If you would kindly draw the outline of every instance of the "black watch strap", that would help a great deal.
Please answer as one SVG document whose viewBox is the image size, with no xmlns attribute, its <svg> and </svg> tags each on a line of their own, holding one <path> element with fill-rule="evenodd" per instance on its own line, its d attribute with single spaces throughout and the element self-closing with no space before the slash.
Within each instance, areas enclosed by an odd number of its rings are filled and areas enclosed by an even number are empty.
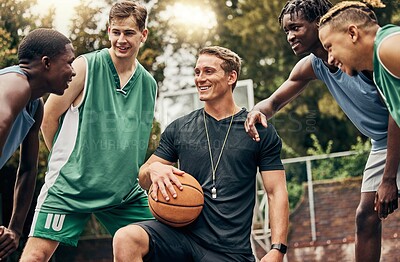
<svg viewBox="0 0 400 262">
<path fill-rule="evenodd" d="M 281 243 L 277 243 L 279 244 L 273 244 L 271 245 L 271 249 L 276 249 L 280 251 L 281 253 L 286 254 L 287 250 L 287 246 Z"/>
</svg>

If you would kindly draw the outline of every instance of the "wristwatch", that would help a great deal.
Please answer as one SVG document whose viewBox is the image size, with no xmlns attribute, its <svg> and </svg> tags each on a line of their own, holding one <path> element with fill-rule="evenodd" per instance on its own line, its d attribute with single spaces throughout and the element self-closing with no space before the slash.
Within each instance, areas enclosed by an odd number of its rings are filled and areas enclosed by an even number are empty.
<svg viewBox="0 0 400 262">
<path fill-rule="evenodd" d="M 271 245 L 271 249 L 276 249 L 281 252 L 281 253 L 286 254 L 287 250 L 287 246 L 281 243 L 277 243 L 279 244 L 273 244 Z"/>
</svg>

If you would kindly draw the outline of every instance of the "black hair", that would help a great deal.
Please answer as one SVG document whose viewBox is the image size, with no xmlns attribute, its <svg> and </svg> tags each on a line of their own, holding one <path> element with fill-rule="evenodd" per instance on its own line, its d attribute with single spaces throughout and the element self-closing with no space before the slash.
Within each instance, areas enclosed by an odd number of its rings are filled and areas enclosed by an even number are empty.
<svg viewBox="0 0 400 262">
<path fill-rule="evenodd" d="M 329 0 L 288 0 L 280 13 L 278 20 L 280 25 L 282 25 L 283 15 L 290 14 L 292 18 L 292 16 L 301 14 L 307 22 L 313 22 L 323 16 L 333 5 Z"/>
<path fill-rule="evenodd" d="M 59 32 L 55 30 L 46 28 L 39 28 L 30 32 L 21 42 L 18 49 L 18 57 L 19 61 L 24 60 L 30 60 L 47 56 L 52 58 L 57 56 L 65 52 L 66 48 L 65 46 L 72 42 L 66 36 Z"/>
</svg>

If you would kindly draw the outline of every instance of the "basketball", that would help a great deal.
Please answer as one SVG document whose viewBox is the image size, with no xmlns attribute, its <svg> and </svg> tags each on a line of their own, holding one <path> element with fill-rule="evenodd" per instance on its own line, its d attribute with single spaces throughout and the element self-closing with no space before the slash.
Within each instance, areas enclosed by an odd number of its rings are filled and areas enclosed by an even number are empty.
<svg viewBox="0 0 400 262">
<path fill-rule="evenodd" d="M 150 187 L 148 195 L 149 206 L 152 213 L 157 220 L 173 227 L 182 227 L 190 224 L 198 217 L 202 210 L 204 203 L 204 197 L 202 187 L 194 177 L 187 173 L 185 173 L 181 176 L 177 175 L 177 177 L 180 181 L 183 187 L 182 191 L 173 183 L 178 197 L 173 198 L 168 189 L 167 192 L 170 198 L 167 202 L 158 189 L 157 195 L 158 201 L 152 198 L 151 194 L 152 190 L 152 186 Z"/>
</svg>

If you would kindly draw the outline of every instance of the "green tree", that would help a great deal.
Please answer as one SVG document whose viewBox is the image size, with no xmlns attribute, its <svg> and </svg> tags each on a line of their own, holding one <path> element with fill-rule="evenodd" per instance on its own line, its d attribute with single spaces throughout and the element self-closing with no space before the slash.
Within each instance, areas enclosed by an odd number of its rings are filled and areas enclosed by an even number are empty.
<svg viewBox="0 0 400 262">
<path fill-rule="evenodd" d="M 371 145 L 369 141 L 365 142 L 359 137 L 357 137 L 357 143 L 351 146 L 351 150 L 355 152 L 355 154 L 350 156 L 329 159 L 325 159 L 313 161 L 312 168 L 313 179 L 316 180 L 332 179 L 337 178 L 353 177 L 362 176 L 365 165 L 368 156 L 371 149 Z M 318 138 L 314 135 L 312 135 L 313 143 L 313 147 L 310 147 L 307 151 L 308 155 L 314 155 L 329 154 L 333 152 L 331 152 L 333 141 L 329 141 L 328 145 L 324 148 L 319 144 Z"/>
<path fill-rule="evenodd" d="M 109 43 L 107 35 L 107 25 L 103 18 L 101 14 L 105 13 L 104 7 L 94 6 L 92 1 L 86 0 L 82 0 L 74 9 L 75 13 L 74 18 L 70 21 L 71 26 L 70 28 L 71 32 L 70 37 L 75 48 L 76 53 L 77 57 L 79 55 L 109 46 Z"/>
<path fill-rule="evenodd" d="M 2 68 L 7 66 L 11 61 L 16 60 L 16 52 L 17 52 L 16 48 L 12 48 L 11 45 L 11 34 L 4 29 L 5 28 L 0 28 L 0 55 L 3 59 L 0 60 L 0 67 Z"/>
<path fill-rule="evenodd" d="M 375 9 L 374 10 L 378 18 L 378 21 L 380 25 L 384 25 L 390 23 L 391 23 L 399 25 L 400 23 L 400 2 L 397 0 L 382 0 L 382 1 L 386 6 L 385 8 Z"/>
<path fill-rule="evenodd" d="M 323 159 L 311 161 L 311 172 L 313 181 L 331 179 L 339 179 L 362 176 L 365 165 L 371 149 L 371 145 L 369 141 L 365 142 L 361 137 L 357 137 L 357 142 L 349 147 L 355 153 L 349 156 Z M 289 163 L 285 165 L 287 184 L 289 195 L 289 202 L 291 210 L 295 208 L 303 193 L 303 185 L 307 180 L 306 162 Z M 307 155 L 314 156 L 328 154 L 332 153 L 333 143 L 334 143 L 331 139 L 325 147 L 321 145 L 316 135 L 312 134 L 311 137 L 313 145 L 307 149 Z"/>
<path fill-rule="evenodd" d="M 36 27 L 35 22 L 38 18 L 37 16 L 33 15 L 30 9 L 37 2 L 35 1 L 24 0 L 19 1 L 5 0 L 0 0 L 0 28 L 1 38 L 0 49 L 2 53 L 1 66 L 8 66 L 17 63 L 17 48 L 20 41 L 25 34 L 32 29 Z"/>
</svg>

